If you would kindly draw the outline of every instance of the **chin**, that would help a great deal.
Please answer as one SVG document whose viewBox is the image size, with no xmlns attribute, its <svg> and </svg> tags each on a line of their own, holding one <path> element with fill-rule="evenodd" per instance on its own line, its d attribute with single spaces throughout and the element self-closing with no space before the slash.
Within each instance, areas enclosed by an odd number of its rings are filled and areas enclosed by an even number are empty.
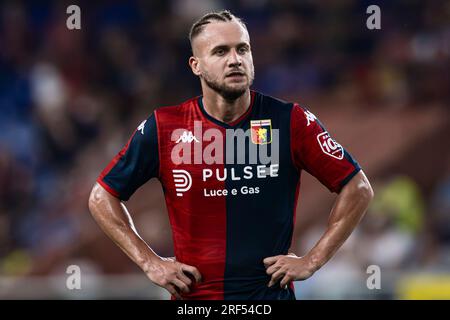
<svg viewBox="0 0 450 320">
<path fill-rule="evenodd" d="M 227 87 L 227 91 L 244 92 L 249 88 L 249 87 L 248 83 L 238 83 L 240 84 L 236 84 L 228 85 Z"/>
<path fill-rule="evenodd" d="M 234 88 L 227 88 L 227 90 L 223 90 L 221 94 L 227 100 L 235 100 L 239 98 L 245 93 L 248 88 L 248 86 L 244 86 L 246 87 Z"/>
</svg>

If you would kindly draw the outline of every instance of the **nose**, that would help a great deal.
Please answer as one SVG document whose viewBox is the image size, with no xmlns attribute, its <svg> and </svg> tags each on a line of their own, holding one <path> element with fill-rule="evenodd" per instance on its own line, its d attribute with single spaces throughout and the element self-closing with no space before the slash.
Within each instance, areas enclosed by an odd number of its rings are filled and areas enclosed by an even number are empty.
<svg viewBox="0 0 450 320">
<path fill-rule="evenodd" d="M 235 49 L 231 50 L 230 51 L 229 62 L 229 66 L 232 67 L 241 66 L 242 64 L 242 59 L 240 55 L 239 55 Z"/>
</svg>

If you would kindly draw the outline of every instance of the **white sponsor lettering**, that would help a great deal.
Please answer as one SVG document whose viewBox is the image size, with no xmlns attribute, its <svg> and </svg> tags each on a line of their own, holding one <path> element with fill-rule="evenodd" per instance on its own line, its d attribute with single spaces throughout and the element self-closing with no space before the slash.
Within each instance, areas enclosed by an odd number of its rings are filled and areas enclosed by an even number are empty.
<svg viewBox="0 0 450 320">
<path fill-rule="evenodd" d="M 254 172 L 253 174 L 254 167 L 250 166 L 245 166 L 241 172 L 237 172 L 236 168 L 232 168 L 214 169 L 216 170 L 208 169 L 203 169 L 202 174 L 202 179 L 204 182 L 213 177 L 219 181 L 225 181 L 229 175 L 233 181 L 241 180 L 241 178 L 247 180 L 254 178 Z M 262 165 L 256 166 L 256 178 L 278 177 L 279 164 L 271 164 L 270 166 Z"/>
<path fill-rule="evenodd" d="M 178 169 L 174 169 L 173 171 L 172 169 L 174 181 L 177 194 L 177 196 L 182 196 L 184 192 L 188 191 L 191 188 L 192 184 L 192 178 L 190 174 L 185 170 Z"/>
</svg>

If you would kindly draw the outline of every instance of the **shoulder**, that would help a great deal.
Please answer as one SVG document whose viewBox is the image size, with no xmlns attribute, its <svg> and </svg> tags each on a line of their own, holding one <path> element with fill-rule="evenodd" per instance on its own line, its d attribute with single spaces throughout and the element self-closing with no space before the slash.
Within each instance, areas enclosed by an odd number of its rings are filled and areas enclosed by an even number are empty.
<svg viewBox="0 0 450 320">
<path fill-rule="evenodd" d="M 255 93 L 255 100 L 257 100 L 262 104 L 267 106 L 271 108 L 277 108 L 280 112 L 281 110 L 286 111 L 291 111 L 295 103 L 286 101 L 282 99 L 256 91 L 254 91 Z"/>
<path fill-rule="evenodd" d="M 159 119 L 162 118 L 166 119 L 168 117 L 178 117 L 182 116 L 187 112 L 192 110 L 195 105 L 196 101 L 199 97 L 197 96 L 184 101 L 180 103 L 175 105 L 161 106 L 156 108 L 153 113 L 157 119 L 157 120 L 161 121 L 163 119 Z"/>
<path fill-rule="evenodd" d="M 314 115 L 308 111 L 309 110 L 297 102 L 291 102 L 275 97 L 258 92 L 254 92 L 256 93 L 256 99 L 259 99 L 260 103 L 267 108 L 274 112 L 288 115 L 292 121 L 306 123 L 308 117 L 314 117 Z"/>
</svg>

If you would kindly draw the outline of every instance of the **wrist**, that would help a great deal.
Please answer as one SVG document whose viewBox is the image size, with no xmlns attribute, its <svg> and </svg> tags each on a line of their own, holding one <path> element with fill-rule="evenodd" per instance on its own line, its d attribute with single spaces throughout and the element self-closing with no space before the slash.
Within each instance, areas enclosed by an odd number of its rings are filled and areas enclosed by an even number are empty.
<svg viewBox="0 0 450 320">
<path fill-rule="evenodd" d="M 320 269 L 324 263 L 322 261 L 317 255 L 313 254 L 308 254 L 304 257 L 307 259 L 308 265 L 308 269 L 313 273 Z"/>
<path fill-rule="evenodd" d="M 146 273 L 150 271 L 156 267 L 159 263 L 163 261 L 164 260 L 160 257 L 156 255 L 154 256 L 146 257 L 146 258 L 142 260 L 139 264 L 142 270 Z"/>
</svg>

